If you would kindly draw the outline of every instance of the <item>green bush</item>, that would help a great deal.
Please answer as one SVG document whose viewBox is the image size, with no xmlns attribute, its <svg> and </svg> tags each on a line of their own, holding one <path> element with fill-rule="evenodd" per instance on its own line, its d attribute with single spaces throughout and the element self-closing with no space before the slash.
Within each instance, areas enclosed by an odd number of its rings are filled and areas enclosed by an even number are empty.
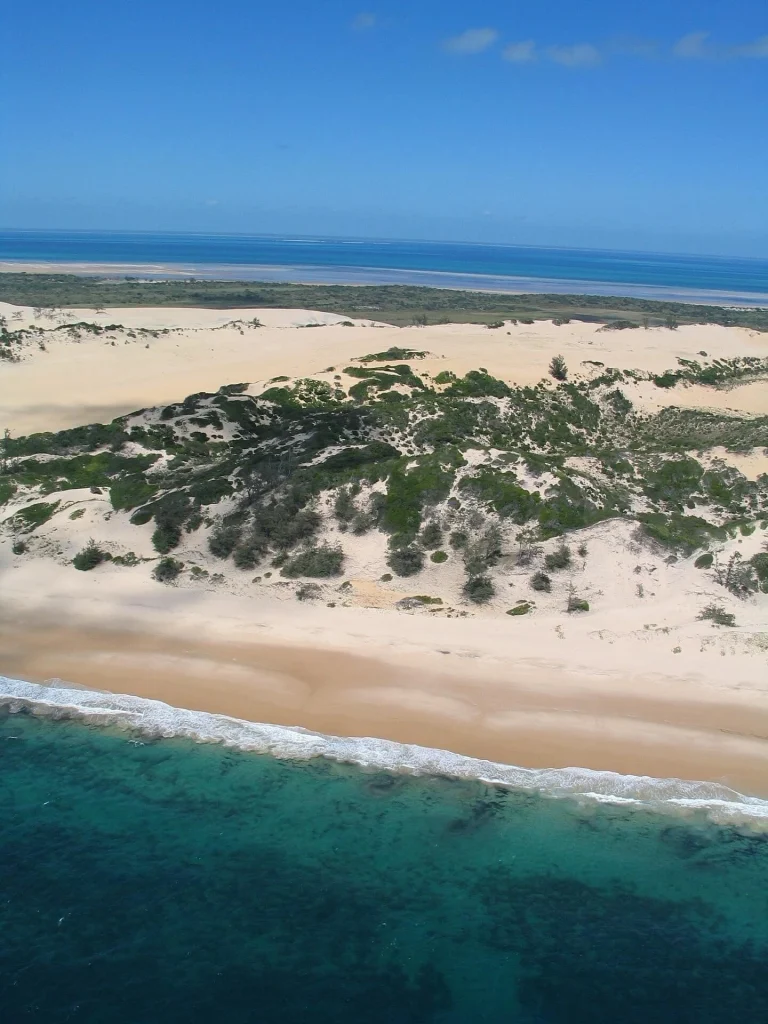
<svg viewBox="0 0 768 1024">
<path fill-rule="evenodd" d="M 544 592 L 551 592 L 551 580 L 549 576 L 540 571 L 533 574 L 530 581 L 530 585 L 535 591 Z"/>
<path fill-rule="evenodd" d="M 211 533 L 208 540 L 208 545 L 209 549 L 214 556 L 223 559 L 227 558 L 234 550 L 239 541 L 241 533 L 241 528 L 233 524 L 218 524 Z"/>
<path fill-rule="evenodd" d="M 519 616 L 527 614 L 531 611 L 531 605 L 526 602 L 521 602 L 513 608 L 508 610 L 506 614 L 513 616 Z"/>
<path fill-rule="evenodd" d="M 412 545 L 402 547 L 398 547 L 391 551 L 387 559 L 387 564 L 398 576 L 405 577 L 416 575 L 422 570 L 424 562 L 424 551 Z"/>
<path fill-rule="evenodd" d="M 15 555 L 20 555 L 26 552 L 28 548 L 28 546 L 26 542 L 22 540 L 18 540 L 13 543 L 12 548 L 12 553 Z"/>
<path fill-rule="evenodd" d="M 750 563 L 754 571 L 760 590 L 764 593 L 768 593 L 768 552 L 762 552 L 755 555 L 750 559 Z"/>
<path fill-rule="evenodd" d="M 21 527 L 25 527 L 29 533 L 48 521 L 54 514 L 61 503 L 58 501 L 52 503 L 40 502 L 30 505 L 16 512 L 13 518 Z"/>
<path fill-rule="evenodd" d="M 549 372 L 552 377 L 559 381 L 566 381 L 568 374 L 568 368 L 562 355 L 556 355 L 551 359 L 549 366 Z"/>
<path fill-rule="evenodd" d="M 146 482 L 143 476 L 136 475 L 122 478 L 111 483 L 110 488 L 110 501 L 114 510 L 129 510 L 144 504 L 152 498 L 157 492 L 157 487 Z"/>
<path fill-rule="evenodd" d="M 86 547 L 73 557 L 73 564 L 75 568 L 81 571 L 89 571 L 105 561 L 111 560 L 112 556 L 107 552 L 99 548 L 92 538 Z"/>
<path fill-rule="evenodd" d="M 452 548 L 457 549 L 461 549 L 466 548 L 469 540 L 469 536 L 467 532 L 463 530 L 454 530 L 449 537 L 449 542 Z"/>
<path fill-rule="evenodd" d="M 736 626 L 735 616 L 731 613 L 727 613 L 723 607 L 714 603 L 710 603 L 698 614 L 698 619 L 712 621 L 714 624 L 732 627 Z"/>
<path fill-rule="evenodd" d="M 495 595 L 495 589 L 492 580 L 487 576 L 471 576 L 466 582 L 463 588 L 463 593 L 468 600 L 478 604 L 486 603 Z"/>
<path fill-rule="evenodd" d="M 254 531 L 240 541 L 234 550 L 233 560 L 236 567 L 245 570 L 253 569 L 266 556 L 268 549 L 268 541 L 260 534 Z"/>
<path fill-rule="evenodd" d="M 588 612 L 590 608 L 588 601 L 585 600 L 574 595 L 570 595 L 568 599 L 567 608 L 567 613 L 584 612 Z"/>
<path fill-rule="evenodd" d="M 166 521 L 162 521 L 153 532 L 151 540 L 156 551 L 161 554 L 166 554 L 176 547 L 180 543 L 182 534 L 180 526 L 174 523 Z"/>
<path fill-rule="evenodd" d="M 176 579 L 183 569 L 183 562 L 167 556 L 160 559 L 154 568 L 152 574 L 156 581 L 165 583 L 170 582 Z"/>
<path fill-rule="evenodd" d="M 710 551 L 701 555 L 695 560 L 694 565 L 697 569 L 707 569 L 711 567 L 713 563 L 714 557 Z"/>
<path fill-rule="evenodd" d="M 559 546 L 556 550 L 545 557 L 545 565 L 548 570 L 553 571 L 558 571 L 569 567 L 571 563 L 571 549 L 565 544 Z"/>
<path fill-rule="evenodd" d="M 541 504 L 540 494 L 534 492 L 530 492 L 519 486 L 515 473 L 500 472 L 490 469 L 482 469 L 472 476 L 465 476 L 460 483 L 461 490 L 469 490 L 477 495 L 481 500 L 490 504 L 501 516 L 511 518 L 516 524 L 523 524 L 537 515 Z"/>
<path fill-rule="evenodd" d="M 288 560 L 282 568 L 282 574 L 291 578 L 295 578 L 303 576 L 322 578 L 341 575 L 344 561 L 344 553 L 341 546 L 332 547 L 326 544 L 320 546 L 308 548 Z"/>
<path fill-rule="evenodd" d="M 433 563 L 439 564 L 443 563 L 448 560 L 448 554 L 441 550 L 432 552 L 430 559 Z"/>
<path fill-rule="evenodd" d="M 699 517 L 682 515 L 674 512 L 668 515 L 661 513 L 642 513 L 638 517 L 643 527 L 643 533 L 667 547 L 681 550 L 685 553 L 690 553 L 708 544 L 711 539 L 723 540 L 727 539 L 726 531 L 722 528 L 714 525 Z"/>
<path fill-rule="evenodd" d="M 432 520 L 423 527 L 420 537 L 421 545 L 427 550 L 431 550 L 437 548 L 442 543 L 443 533 L 441 525 L 437 521 Z"/>
</svg>

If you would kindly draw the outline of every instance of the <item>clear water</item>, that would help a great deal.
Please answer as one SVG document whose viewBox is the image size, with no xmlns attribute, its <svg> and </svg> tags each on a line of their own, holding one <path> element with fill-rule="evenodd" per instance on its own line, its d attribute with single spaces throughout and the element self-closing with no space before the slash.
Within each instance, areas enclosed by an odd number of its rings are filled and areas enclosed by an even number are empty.
<svg viewBox="0 0 768 1024">
<path fill-rule="evenodd" d="M 212 1021 L 298 1024 L 512 1022 L 559 1024 L 687 1024 L 768 1020 L 768 838 L 711 822 L 598 803 L 586 804 L 464 780 L 376 773 L 322 759 L 298 762 L 181 739 L 148 739 L 102 727 L 3 712 L 0 716 L 0 1001 L 4 1021 L 193 1024 Z"/>
<path fill-rule="evenodd" d="M 0 260 L 155 264 L 151 276 L 161 276 L 163 265 L 199 277 L 364 283 L 409 283 L 490 289 L 624 294 L 699 299 L 737 299 L 744 304 L 768 304 L 768 260 L 525 246 L 414 241 L 123 232 L 11 231 L 0 231 Z"/>
</svg>

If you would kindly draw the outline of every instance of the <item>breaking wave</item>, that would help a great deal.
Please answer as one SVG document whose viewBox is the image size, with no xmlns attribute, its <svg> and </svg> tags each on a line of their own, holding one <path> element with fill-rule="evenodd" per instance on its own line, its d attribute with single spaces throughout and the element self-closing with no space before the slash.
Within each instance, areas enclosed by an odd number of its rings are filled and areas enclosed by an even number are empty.
<svg viewBox="0 0 768 1024">
<path fill-rule="evenodd" d="M 583 768 L 529 769 L 470 757 L 442 750 L 369 737 L 340 737 L 321 734 L 304 729 L 251 722 L 221 715 L 178 708 L 159 701 L 134 696 L 73 688 L 58 680 L 40 684 L 0 676 L 0 710 L 16 713 L 25 711 L 53 719 L 78 719 L 97 725 L 112 726 L 153 739 L 179 737 L 201 743 L 214 743 L 289 760 L 307 760 L 322 757 L 375 770 L 470 779 L 550 796 L 635 806 L 681 814 L 704 812 L 712 822 L 768 830 L 768 800 L 747 796 L 717 783 L 627 775 Z"/>
</svg>

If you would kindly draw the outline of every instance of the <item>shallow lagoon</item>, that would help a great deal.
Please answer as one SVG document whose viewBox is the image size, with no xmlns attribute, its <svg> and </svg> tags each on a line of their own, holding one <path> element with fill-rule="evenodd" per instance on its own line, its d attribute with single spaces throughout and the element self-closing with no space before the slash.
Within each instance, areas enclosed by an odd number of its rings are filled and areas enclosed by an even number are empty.
<svg viewBox="0 0 768 1024">
<path fill-rule="evenodd" d="M 687 817 L 604 803 L 560 799 L 464 780 L 377 773 L 323 759 L 299 763 L 181 739 L 141 740 L 109 728 L 4 713 L 0 714 L 0 1001 L 7 1021 L 170 1022 L 465 1022 L 715 1022 L 768 1019 L 768 837 L 710 823 L 700 811 Z"/>
</svg>

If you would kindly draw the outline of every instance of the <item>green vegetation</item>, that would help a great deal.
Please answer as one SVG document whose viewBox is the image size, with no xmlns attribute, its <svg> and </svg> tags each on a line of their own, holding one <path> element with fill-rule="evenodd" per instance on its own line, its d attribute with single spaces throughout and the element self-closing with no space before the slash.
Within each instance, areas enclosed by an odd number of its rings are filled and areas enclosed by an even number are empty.
<svg viewBox="0 0 768 1024">
<path fill-rule="evenodd" d="M 522 601 L 513 608 L 508 610 L 505 614 L 512 616 L 521 616 L 530 613 L 531 609 L 530 603 Z"/>
<path fill-rule="evenodd" d="M 768 552 L 762 552 L 755 555 L 749 560 L 759 589 L 764 593 L 768 593 Z"/>
<path fill-rule="evenodd" d="M 4 514 L 8 530 L 23 533 L 47 521 L 59 506 L 43 497 L 82 488 L 104 496 L 91 507 L 94 514 L 129 516 L 133 525 L 148 524 L 155 550 L 163 557 L 194 543 L 245 572 L 267 563 L 290 578 L 340 575 L 344 561 L 341 549 L 320 544 L 329 524 L 352 536 L 379 529 L 389 535 L 388 565 L 399 576 L 417 575 L 426 563 L 443 564 L 451 551 L 462 556 L 471 602 L 502 557 L 514 523 L 519 528 L 513 556 L 517 566 L 530 566 L 532 590 L 550 591 L 552 574 L 571 565 L 569 534 L 613 517 L 638 524 L 633 538 L 666 546 L 672 554 L 699 555 L 696 565 L 715 574 L 721 571 L 711 551 L 739 529 L 746 535 L 768 517 L 768 475 L 754 480 L 703 453 L 716 445 L 738 451 L 766 445 L 768 418 L 670 408 L 651 416 L 632 407 L 629 387 L 650 375 L 592 364 L 589 375 L 516 388 L 480 367 L 461 376 L 445 371 L 423 381 L 404 360 L 420 356 L 415 350 L 394 348 L 356 361 L 332 383 L 312 378 L 274 378 L 265 394 L 254 397 L 244 383 L 227 384 L 214 393 L 196 393 L 160 409 L 61 432 L 3 439 L 0 463 L 0 502 L 24 495 L 27 508 Z M 673 373 L 677 382 L 750 380 L 762 369 L 753 359 L 681 363 Z M 751 559 L 733 570 L 724 585 L 741 594 L 766 586 L 764 562 Z M 166 297 L 181 294 L 190 282 L 170 282 Z M 543 558 L 542 543 L 559 537 L 558 547 Z M 84 494 L 72 495 L 81 514 Z M 573 311 L 560 310 L 556 317 L 564 321 Z M 574 542 L 580 560 L 587 550 Z M 514 318 L 500 309 L 495 319 Z"/>
<path fill-rule="evenodd" d="M 533 590 L 540 592 L 551 592 L 551 578 L 546 574 L 540 571 L 533 574 L 530 581 L 530 584 Z"/>
<path fill-rule="evenodd" d="M 394 573 L 402 577 L 407 577 L 416 575 L 422 570 L 424 562 L 424 552 L 413 545 L 409 545 L 401 547 L 396 547 L 389 552 L 387 563 Z"/>
<path fill-rule="evenodd" d="M 16 512 L 13 518 L 15 527 L 30 533 L 48 521 L 53 516 L 61 502 L 57 501 L 52 503 L 40 502 L 31 504 Z"/>
<path fill-rule="evenodd" d="M 714 603 L 710 603 L 699 613 L 698 618 L 701 620 L 708 620 L 718 625 L 732 627 L 736 626 L 735 616 L 731 613 L 726 612 L 722 606 Z"/>
<path fill-rule="evenodd" d="M 545 556 L 545 567 L 550 571 L 558 571 L 567 568 L 571 565 L 572 558 L 570 549 L 567 545 L 561 544 L 555 551 Z"/>
<path fill-rule="evenodd" d="M 167 556 L 160 559 L 154 568 L 152 573 L 153 577 L 156 581 L 166 583 L 171 582 L 177 578 L 183 570 L 184 566 L 183 562 Z"/>
<path fill-rule="evenodd" d="M 62 274 L 7 273 L 0 276 L 0 301 L 42 307 L 199 306 L 217 308 L 302 308 L 335 313 L 354 318 L 373 318 L 397 324 L 441 322 L 493 322 L 516 319 L 523 323 L 539 319 L 584 319 L 611 322 L 626 320 L 630 315 L 653 326 L 661 324 L 712 323 L 768 329 L 768 310 L 742 309 L 609 296 L 514 294 L 479 292 L 402 285 L 360 286 L 286 284 L 259 282 L 177 280 L 158 281 L 120 280 Z"/>
<path fill-rule="evenodd" d="M 556 380 L 561 382 L 566 380 L 568 375 L 568 371 L 566 363 L 562 355 L 556 355 L 551 359 L 549 366 L 549 374 Z"/>
<path fill-rule="evenodd" d="M 369 362 L 373 361 L 386 362 L 397 360 L 409 360 L 426 358 L 428 352 L 393 346 L 385 351 L 366 355 L 358 358 L 360 362 Z"/>
<path fill-rule="evenodd" d="M 79 552 L 73 559 L 73 564 L 76 569 L 83 571 L 89 571 L 95 568 L 104 562 L 113 559 L 110 553 L 98 547 L 98 546 L 92 538 L 86 547 Z"/>
<path fill-rule="evenodd" d="M 331 577 L 341 575 L 344 561 L 344 553 L 340 546 L 333 547 L 325 544 L 315 547 L 309 547 L 286 562 L 281 571 L 283 575 L 293 578 L 304 576 L 311 577 Z"/>
<path fill-rule="evenodd" d="M 491 600 L 495 593 L 495 589 L 492 580 L 487 576 L 472 576 L 468 578 L 463 588 L 463 595 L 470 601 L 477 604 L 484 604 Z"/>
</svg>

